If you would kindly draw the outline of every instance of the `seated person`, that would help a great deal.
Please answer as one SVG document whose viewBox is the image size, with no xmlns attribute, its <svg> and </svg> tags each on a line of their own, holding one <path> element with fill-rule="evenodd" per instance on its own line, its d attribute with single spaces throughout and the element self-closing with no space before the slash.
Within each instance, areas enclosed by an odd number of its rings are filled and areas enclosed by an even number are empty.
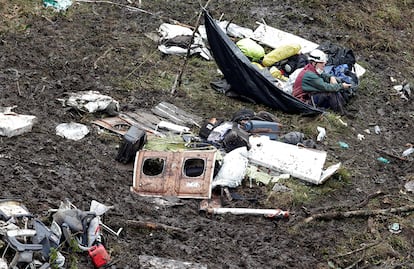
<svg viewBox="0 0 414 269">
<path fill-rule="evenodd" d="M 293 86 L 293 95 L 304 102 L 314 106 L 333 110 L 342 114 L 345 113 L 344 107 L 345 101 L 341 93 L 341 90 L 350 88 L 353 85 L 346 83 L 339 84 L 334 76 L 324 73 L 323 71 L 328 59 L 325 53 L 320 50 L 316 49 L 310 53 L 308 58 L 309 62 L 298 75 Z"/>
</svg>

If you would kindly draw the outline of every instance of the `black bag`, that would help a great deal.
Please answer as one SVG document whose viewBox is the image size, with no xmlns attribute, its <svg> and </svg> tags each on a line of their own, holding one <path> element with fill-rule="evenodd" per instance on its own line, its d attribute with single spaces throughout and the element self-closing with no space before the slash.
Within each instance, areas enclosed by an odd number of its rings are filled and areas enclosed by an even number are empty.
<svg viewBox="0 0 414 269">
<path fill-rule="evenodd" d="M 329 59 L 327 65 L 332 65 L 337 66 L 343 64 L 347 64 L 350 70 L 353 70 L 356 62 L 356 59 L 354 54 L 352 50 L 347 48 L 342 47 L 338 45 L 333 44 L 329 42 L 324 42 L 326 43 L 321 44 L 318 48 L 327 54 Z"/>
<path fill-rule="evenodd" d="M 237 148 L 246 146 L 248 150 L 250 149 L 249 138 L 249 133 L 239 128 L 237 123 L 233 123 L 233 125 L 232 129 L 228 131 L 225 135 L 223 139 L 223 147 L 226 153 L 227 153 Z"/>
<path fill-rule="evenodd" d="M 223 120 L 215 118 L 211 118 L 203 121 L 201 128 L 200 126 L 199 134 L 200 138 L 207 139 L 212 130 L 218 126 L 223 122 Z"/>
<path fill-rule="evenodd" d="M 134 160 L 136 153 L 142 148 L 146 141 L 146 135 L 145 131 L 144 131 L 133 125 L 132 125 L 127 132 L 123 137 L 123 141 L 119 148 L 118 153 L 117 157 L 116 155 L 116 160 L 122 163 L 126 164 Z"/>
</svg>

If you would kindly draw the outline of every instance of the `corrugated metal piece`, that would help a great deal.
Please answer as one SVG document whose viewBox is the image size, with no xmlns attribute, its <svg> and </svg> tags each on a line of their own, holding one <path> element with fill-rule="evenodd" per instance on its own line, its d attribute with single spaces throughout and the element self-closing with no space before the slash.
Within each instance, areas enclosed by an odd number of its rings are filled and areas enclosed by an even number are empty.
<svg viewBox="0 0 414 269">
<path fill-rule="evenodd" d="M 135 160 L 132 191 L 144 196 L 175 196 L 181 198 L 196 198 L 205 199 L 211 197 L 211 183 L 213 176 L 216 154 L 216 150 L 195 150 L 178 152 L 156 151 L 140 150 L 137 154 Z"/>
</svg>

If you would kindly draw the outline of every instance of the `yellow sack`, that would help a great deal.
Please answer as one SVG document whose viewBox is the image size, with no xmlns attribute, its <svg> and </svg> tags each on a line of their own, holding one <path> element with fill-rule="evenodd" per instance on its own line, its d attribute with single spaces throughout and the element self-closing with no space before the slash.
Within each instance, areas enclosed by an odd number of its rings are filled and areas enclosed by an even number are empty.
<svg viewBox="0 0 414 269">
<path fill-rule="evenodd" d="M 269 71 L 270 71 L 271 75 L 275 78 L 279 79 L 283 81 L 287 81 L 288 79 L 288 78 L 284 76 L 280 70 L 273 66 L 274 67 L 271 67 Z"/>
<path fill-rule="evenodd" d="M 240 40 L 239 40 L 236 44 L 243 53 L 245 55 L 251 59 L 253 61 L 257 61 L 261 59 L 265 54 L 264 48 L 254 41 L 249 38 L 245 38 Z"/>
<path fill-rule="evenodd" d="M 262 64 L 255 62 L 253 62 L 251 63 L 260 69 L 264 69 L 265 67 L 261 65 Z"/>
<path fill-rule="evenodd" d="M 267 66 L 271 66 L 276 63 L 292 56 L 298 54 L 301 49 L 301 45 L 299 44 L 290 44 L 292 45 L 287 45 L 281 46 L 273 50 L 265 55 L 264 56 L 262 63 L 262 65 Z"/>
</svg>

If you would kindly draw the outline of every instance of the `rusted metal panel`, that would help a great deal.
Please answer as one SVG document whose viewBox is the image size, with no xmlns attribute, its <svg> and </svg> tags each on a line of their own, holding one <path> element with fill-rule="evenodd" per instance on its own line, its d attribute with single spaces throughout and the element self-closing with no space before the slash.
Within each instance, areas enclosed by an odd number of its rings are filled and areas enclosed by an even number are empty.
<svg viewBox="0 0 414 269">
<path fill-rule="evenodd" d="M 123 118 L 117 117 L 107 117 L 109 118 L 98 119 L 91 122 L 101 127 L 109 130 L 118 134 L 123 135 L 127 132 L 129 128 L 132 124 L 131 122 Z"/>
<path fill-rule="evenodd" d="M 135 160 L 133 182 L 132 191 L 144 196 L 175 196 L 181 198 L 196 198 L 205 199 L 211 197 L 211 183 L 213 176 L 216 154 L 216 150 L 195 150 L 178 152 L 156 151 L 142 150 L 137 153 Z"/>
</svg>

